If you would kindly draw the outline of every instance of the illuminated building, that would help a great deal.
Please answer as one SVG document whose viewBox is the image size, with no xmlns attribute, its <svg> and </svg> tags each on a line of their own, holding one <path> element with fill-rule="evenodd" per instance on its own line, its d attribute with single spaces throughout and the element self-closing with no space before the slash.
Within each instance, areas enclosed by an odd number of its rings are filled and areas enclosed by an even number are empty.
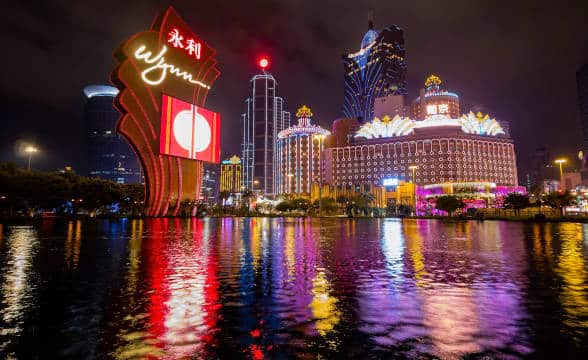
<svg viewBox="0 0 588 360">
<path fill-rule="evenodd" d="M 90 85 L 83 89 L 85 99 L 84 112 L 84 120 L 86 131 L 88 150 L 87 162 L 88 166 L 88 176 L 97 177 L 114 181 L 120 183 L 138 183 L 142 182 L 140 166 L 136 156 L 129 145 L 116 131 L 116 123 L 120 115 L 113 105 L 113 101 L 118 93 L 117 89 L 111 86 L 101 85 Z"/>
<path fill-rule="evenodd" d="M 290 126 L 290 114 L 284 110 L 284 100 L 278 96 L 277 83 L 274 77 L 265 70 L 270 61 L 262 63 L 263 58 L 259 63 L 264 73 L 255 75 L 250 81 L 249 91 L 250 97 L 245 100 L 245 111 L 242 115 L 243 129 L 242 155 L 243 169 L 243 186 L 248 189 L 259 190 L 267 194 L 273 194 L 276 186 L 275 149 L 277 134 L 282 130 Z"/>
<path fill-rule="evenodd" d="M 349 145 L 327 148 L 324 153 L 324 175 L 326 182 L 340 189 L 350 189 L 365 184 L 382 185 L 383 180 L 393 178 L 414 181 L 418 188 L 426 186 L 442 186 L 453 183 L 487 183 L 505 191 L 522 191 L 518 186 L 516 163 L 513 141 L 499 122 L 489 116 L 471 112 L 459 117 L 449 117 L 450 113 L 428 115 L 423 121 L 400 116 L 376 118 L 371 123 L 366 123 L 353 133 Z"/>
<path fill-rule="evenodd" d="M 235 155 L 230 158 L 226 159 L 221 162 L 220 183 L 220 191 L 223 192 L 233 193 L 237 193 L 241 192 L 242 170 L 242 164 L 241 159 Z"/>
<path fill-rule="evenodd" d="M 360 51 L 343 55 L 344 74 L 344 95 L 343 116 L 347 118 L 355 118 L 359 120 L 368 120 L 374 117 L 374 102 L 376 98 L 381 98 L 390 95 L 403 95 L 407 94 L 406 83 L 406 75 L 407 67 L 405 61 L 405 55 L 403 30 L 394 25 L 379 31 L 373 30 L 373 23 L 369 21 L 368 30 L 362 41 Z"/>
<path fill-rule="evenodd" d="M 584 155 L 582 171 L 582 176 L 584 180 L 588 178 L 588 167 L 586 164 L 586 158 L 585 158 L 588 154 L 588 64 L 584 64 L 577 72 L 576 77 L 578 96 L 578 101 L 580 112 L 580 116 L 582 128 L 583 138 L 583 155 Z"/>
<path fill-rule="evenodd" d="M 281 194 L 284 193 L 310 194 L 312 183 L 321 183 L 321 177 L 320 170 L 325 137 L 331 133 L 329 131 L 311 123 L 312 112 L 308 107 L 302 106 L 297 112 L 298 124 L 281 131 L 278 135 L 276 163 L 277 170 L 277 193 Z"/>
<path fill-rule="evenodd" d="M 219 179 L 219 173 L 217 164 L 205 163 L 203 173 L 200 199 L 205 203 L 210 204 L 214 203 L 218 197 L 219 185 L 218 187 Z"/>
<path fill-rule="evenodd" d="M 435 75 L 431 75 L 426 79 L 425 88 L 420 90 L 419 95 L 412 103 L 412 117 L 417 120 L 422 120 L 429 116 L 436 115 L 445 115 L 454 118 L 459 117 L 460 111 L 459 96 L 452 92 L 447 91 L 441 88 L 441 79 Z"/>
<path fill-rule="evenodd" d="M 329 145 L 335 147 L 347 146 L 350 142 L 350 138 L 359 127 L 359 123 L 356 119 L 340 118 L 333 121 L 332 128 L 332 136 L 329 137 Z"/>
<path fill-rule="evenodd" d="M 385 97 L 376 98 L 374 104 L 374 116 L 380 118 L 387 116 L 393 117 L 397 115 L 404 117 L 406 116 L 410 116 L 410 107 L 405 105 L 405 95 L 390 95 Z"/>
</svg>

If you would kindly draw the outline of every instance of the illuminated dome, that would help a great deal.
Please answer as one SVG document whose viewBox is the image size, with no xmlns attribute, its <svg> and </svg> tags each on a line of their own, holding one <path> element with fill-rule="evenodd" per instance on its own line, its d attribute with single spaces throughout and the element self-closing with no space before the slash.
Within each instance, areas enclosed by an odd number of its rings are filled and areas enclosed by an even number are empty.
<svg viewBox="0 0 588 360">
<path fill-rule="evenodd" d="M 378 32 L 372 29 L 369 29 L 364 36 L 362 41 L 361 46 L 362 49 L 367 47 L 372 43 L 375 41 L 379 34 L 378 33 Z"/>
<path fill-rule="evenodd" d="M 118 93 L 118 89 L 114 87 L 105 85 L 91 85 L 84 87 L 83 91 L 85 96 L 89 98 L 100 96 L 104 96 L 115 97 Z"/>
</svg>

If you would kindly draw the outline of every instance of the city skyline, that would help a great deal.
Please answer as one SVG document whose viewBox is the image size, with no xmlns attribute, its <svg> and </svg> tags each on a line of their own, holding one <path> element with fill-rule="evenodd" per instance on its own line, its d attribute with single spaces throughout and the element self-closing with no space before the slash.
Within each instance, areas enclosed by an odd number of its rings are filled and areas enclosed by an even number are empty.
<svg viewBox="0 0 588 360">
<path fill-rule="evenodd" d="M 588 60 L 588 48 L 577 45 L 586 43 L 586 34 L 581 32 L 581 12 L 574 9 L 552 11 L 547 5 L 514 4 L 494 8 L 464 3 L 445 4 L 441 10 L 433 6 L 371 3 L 365 5 L 347 4 L 344 11 L 332 8 L 332 4 L 313 4 L 313 11 L 300 7 L 312 5 L 272 5 L 259 11 L 275 14 L 262 23 L 256 22 L 254 14 L 246 8 L 235 17 L 232 3 L 223 3 L 207 8 L 179 2 L 174 4 L 181 12 L 190 14 L 190 23 L 213 43 L 220 44 L 219 60 L 223 73 L 207 101 L 226 118 L 223 139 L 223 157 L 240 152 L 236 140 L 241 132 L 225 131 L 238 122 L 247 81 L 256 71 L 256 61 L 261 54 L 269 56 L 272 61 L 271 73 L 280 80 L 281 93 L 292 109 L 304 103 L 312 103 L 319 125 L 327 127 L 340 113 L 343 76 L 339 54 L 354 50 L 365 33 L 368 10 L 373 10 L 376 29 L 395 23 L 405 30 L 409 97 L 415 96 L 423 78 L 431 72 L 440 75 L 451 88 L 459 88 L 464 108 L 478 104 L 490 108 L 497 119 L 510 121 L 516 147 L 523 164 L 526 156 L 540 145 L 547 145 L 553 154 L 575 151 L 582 145 L 575 81 L 575 71 Z M 161 4 L 138 5 L 132 19 L 120 14 L 111 14 L 114 3 L 106 2 L 95 18 L 103 17 L 104 23 L 86 22 L 85 14 L 94 9 L 81 3 L 75 9 L 36 8 L 14 3 L 13 19 L 6 19 L 5 24 L 13 24 L 19 16 L 25 20 L 4 32 L 3 37 L 14 50 L 15 56 L 3 58 L 3 67 L 15 69 L 4 76 L 1 83 L 5 124 L 9 124 L 2 133 L 2 160 L 23 160 L 14 155 L 14 140 L 32 137 L 43 151 L 36 158 L 38 167 L 51 169 L 70 164 L 77 168 L 83 166 L 79 154 L 84 143 L 71 134 L 82 133 L 82 106 L 81 90 L 86 84 L 106 82 L 113 61 L 112 50 L 121 39 L 139 29 L 159 8 Z M 58 26 L 49 17 L 61 13 L 68 21 Z M 452 25 L 466 19 L 476 19 L 477 23 L 468 27 Z M 283 31 L 297 23 L 300 31 L 293 35 Z M 220 28 L 236 36 L 236 41 L 227 41 Z M 439 23 L 447 24 L 436 28 L 434 39 L 429 36 L 430 28 Z M 523 23 L 516 15 L 522 13 L 528 15 Z M 531 125 L 535 130 L 531 138 L 526 131 Z M 467 81 L 473 76 L 481 80 L 473 84 Z M 85 56 L 71 57 L 72 50 Z M 442 21 L 450 13 L 452 21 Z M 218 19 L 230 19 L 217 25 Z M 561 136 L 552 137 L 556 130 Z"/>
</svg>

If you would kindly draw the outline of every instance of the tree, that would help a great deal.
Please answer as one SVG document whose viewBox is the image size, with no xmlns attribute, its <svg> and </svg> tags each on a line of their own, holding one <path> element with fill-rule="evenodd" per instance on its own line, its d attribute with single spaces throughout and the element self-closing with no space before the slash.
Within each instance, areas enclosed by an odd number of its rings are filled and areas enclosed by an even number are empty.
<svg viewBox="0 0 588 360">
<path fill-rule="evenodd" d="M 327 214 L 333 213 L 337 211 L 338 207 L 338 205 L 337 201 L 333 198 L 329 197 L 325 197 L 324 199 L 323 197 L 321 203 L 322 207 L 322 211 Z M 317 209 L 319 208 L 319 201 L 318 199 L 313 202 L 312 207 L 312 208 Z"/>
<path fill-rule="evenodd" d="M 572 204 L 574 200 L 574 196 L 568 191 L 560 192 L 562 191 L 557 191 L 548 194 L 544 196 L 543 200 L 549 207 L 560 209 L 563 216 L 563 208 Z"/>
<path fill-rule="evenodd" d="M 516 216 L 518 216 L 520 209 L 524 209 L 530 206 L 529 196 L 517 193 L 509 193 L 504 200 L 504 208 L 514 209 Z"/>
<path fill-rule="evenodd" d="M 308 199 L 304 198 L 296 198 L 292 200 L 291 201 L 291 205 L 293 209 L 301 211 L 302 211 L 305 215 L 306 213 L 310 207 L 310 202 Z"/>
<path fill-rule="evenodd" d="M 459 198 L 455 196 L 449 195 L 445 195 L 437 198 L 435 207 L 439 210 L 445 211 L 451 216 L 456 210 L 461 209 L 465 206 L 465 203 Z"/>
<path fill-rule="evenodd" d="M 286 200 L 284 200 L 280 202 L 275 206 L 275 210 L 278 211 L 283 212 L 287 212 L 293 209 L 291 202 L 292 201 Z"/>
</svg>

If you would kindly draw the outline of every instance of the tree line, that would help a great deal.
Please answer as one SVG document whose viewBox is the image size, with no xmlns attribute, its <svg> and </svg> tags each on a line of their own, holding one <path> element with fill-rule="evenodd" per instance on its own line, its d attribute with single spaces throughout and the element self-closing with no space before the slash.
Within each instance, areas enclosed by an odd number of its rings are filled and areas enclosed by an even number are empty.
<svg viewBox="0 0 588 360">
<path fill-rule="evenodd" d="M 11 163 L 0 163 L 0 211 L 4 216 L 33 215 L 43 211 L 52 211 L 58 214 L 72 214 L 85 213 L 89 215 L 108 215 L 117 214 L 129 216 L 138 216 L 142 215 L 144 196 L 144 186 L 140 184 L 119 184 L 115 182 L 97 178 L 82 177 L 70 171 L 62 172 L 47 172 L 22 169 Z"/>
</svg>

